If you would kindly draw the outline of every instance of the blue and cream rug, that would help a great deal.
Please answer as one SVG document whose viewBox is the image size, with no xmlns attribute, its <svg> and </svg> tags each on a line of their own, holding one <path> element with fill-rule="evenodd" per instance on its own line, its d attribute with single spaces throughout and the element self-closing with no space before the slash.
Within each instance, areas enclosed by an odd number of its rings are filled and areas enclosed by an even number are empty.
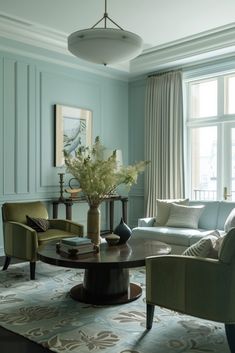
<svg viewBox="0 0 235 353">
<path fill-rule="evenodd" d="M 181 352 L 198 353 L 229 353 L 225 335 L 224 325 L 183 315 L 156 306 L 153 328 L 149 331 L 145 330 L 145 295 L 133 302 L 127 304 L 115 306 L 94 306 L 80 303 L 71 299 L 68 293 L 71 287 L 83 280 L 83 270 L 66 269 L 37 262 L 36 278 L 35 282 L 29 280 L 29 264 L 10 265 L 7 271 L 0 272 L 0 325 L 5 328 L 38 343 L 54 352 L 62 353 L 66 352 L 77 353 L 99 352 L 112 353 L 177 353 Z M 131 271 L 132 281 L 141 285 L 144 290 L 145 284 L 144 268 Z"/>
</svg>

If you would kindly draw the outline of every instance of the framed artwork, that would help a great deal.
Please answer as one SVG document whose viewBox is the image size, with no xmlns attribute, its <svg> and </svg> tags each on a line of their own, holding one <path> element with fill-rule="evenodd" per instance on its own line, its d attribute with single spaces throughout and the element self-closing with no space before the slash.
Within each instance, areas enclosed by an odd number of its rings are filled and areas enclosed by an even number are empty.
<svg viewBox="0 0 235 353">
<path fill-rule="evenodd" d="M 56 167 L 60 167 L 64 165 L 64 155 L 63 151 L 66 150 L 69 154 L 74 155 L 76 150 L 81 146 L 88 146 L 92 144 L 92 112 L 89 110 L 73 107 L 56 104 L 54 105 L 55 123 L 55 153 L 54 164 Z"/>
</svg>

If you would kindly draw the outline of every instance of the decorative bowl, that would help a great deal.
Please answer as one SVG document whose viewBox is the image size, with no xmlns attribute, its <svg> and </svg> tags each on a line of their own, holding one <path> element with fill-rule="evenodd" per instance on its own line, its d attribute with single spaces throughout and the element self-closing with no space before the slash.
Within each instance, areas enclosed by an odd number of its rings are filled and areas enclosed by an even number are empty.
<svg viewBox="0 0 235 353">
<path fill-rule="evenodd" d="M 109 246 L 117 245 L 119 242 L 120 238 L 121 237 L 115 234 L 109 234 L 111 235 L 107 235 L 105 238 L 105 239 Z"/>
</svg>

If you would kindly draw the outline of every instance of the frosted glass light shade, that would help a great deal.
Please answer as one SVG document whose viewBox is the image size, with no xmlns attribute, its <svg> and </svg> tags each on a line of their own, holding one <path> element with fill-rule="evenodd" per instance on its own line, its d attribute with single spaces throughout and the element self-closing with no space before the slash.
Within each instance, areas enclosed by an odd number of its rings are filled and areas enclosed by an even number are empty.
<svg viewBox="0 0 235 353">
<path fill-rule="evenodd" d="M 137 56 L 141 53 L 143 41 L 139 36 L 131 32 L 113 28 L 94 28 L 90 29 L 80 30 L 71 34 L 68 38 L 68 49 L 71 53 L 80 58 L 94 63 L 107 65 L 108 64 L 112 64 L 129 60 Z"/>
</svg>

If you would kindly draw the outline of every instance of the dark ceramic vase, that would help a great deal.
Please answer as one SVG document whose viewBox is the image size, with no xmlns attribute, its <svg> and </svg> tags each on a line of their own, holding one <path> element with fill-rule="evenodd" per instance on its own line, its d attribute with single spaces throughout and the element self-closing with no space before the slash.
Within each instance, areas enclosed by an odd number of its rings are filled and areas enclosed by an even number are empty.
<svg viewBox="0 0 235 353">
<path fill-rule="evenodd" d="M 120 239 L 118 244 L 122 244 L 126 243 L 129 238 L 130 238 L 132 233 L 131 230 L 123 220 L 123 218 L 121 218 L 121 220 L 118 226 L 114 229 L 113 233 L 120 236 Z"/>
</svg>

